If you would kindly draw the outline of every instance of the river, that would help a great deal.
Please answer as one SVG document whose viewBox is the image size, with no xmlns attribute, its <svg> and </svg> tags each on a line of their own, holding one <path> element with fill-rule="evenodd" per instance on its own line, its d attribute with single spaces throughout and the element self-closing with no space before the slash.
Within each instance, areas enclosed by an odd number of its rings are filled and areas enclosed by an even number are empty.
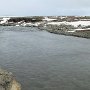
<svg viewBox="0 0 90 90">
<path fill-rule="evenodd" d="M 21 83 L 22 87 L 22 90 L 90 90 L 90 39 L 81 38 L 70 36 L 58 35 L 46 32 L 47 31 L 41 31 L 36 28 L 24 27 L 14 27 L 7 26 L 3 27 L 0 27 L 0 66 L 5 69 L 12 72 L 17 80 Z"/>
</svg>

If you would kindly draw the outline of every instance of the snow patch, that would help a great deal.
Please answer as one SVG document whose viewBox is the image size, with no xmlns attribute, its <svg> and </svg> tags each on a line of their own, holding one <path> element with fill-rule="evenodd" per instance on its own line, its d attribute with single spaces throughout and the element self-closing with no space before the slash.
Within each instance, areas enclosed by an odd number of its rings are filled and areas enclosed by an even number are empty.
<svg viewBox="0 0 90 90">
<path fill-rule="evenodd" d="M 90 21 L 78 21 L 74 22 L 69 22 L 67 23 L 76 27 L 79 25 L 83 26 L 87 26 L 90 25 Z"/>
<path fill-rule="evenodd" d="M 56 19 L 52 19 L 47 17 L 46 16 L 44 20 L 43 18 L 43 21 L 49 21 L 58 20 Z"/>
<path fill-rule="evenodd" d="M 75 32 L 75 30 L 71 30 L 73 31 L 66 31 L 69 32 Z"/>
<path fill-rule="evenodd" d="M 59 25 L 63 24 L 68 25 L 74 25 L 72 26 L 78 27 L 78 25 L 85 26 L 89 26 L 90 25 L 90 21 L 81 21 L 69 22 L 63 21 L 65 22 L 50 22 L 47 24 L 55 25 Z"/>
<path fill-rule="evenodd" d="M 5 23 L 11 18 L 3 18 L 1 22 L 0 23 L 1 24 Z"/>
</svg>

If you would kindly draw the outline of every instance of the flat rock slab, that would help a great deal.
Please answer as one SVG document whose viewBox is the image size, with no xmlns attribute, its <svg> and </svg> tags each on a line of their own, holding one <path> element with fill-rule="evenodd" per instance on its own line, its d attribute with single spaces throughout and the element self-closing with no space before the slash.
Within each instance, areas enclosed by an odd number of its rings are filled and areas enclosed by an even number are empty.
<svg viewBox="0 0 90 90">
<path fill-rule="evenodd" d="M 21 90 L 20 84 L 16 82 L 16 81 L 13 76 L 11 72 L 7 72 L 6 70 L 0 69 L 0 90 Z"/>
</svg>

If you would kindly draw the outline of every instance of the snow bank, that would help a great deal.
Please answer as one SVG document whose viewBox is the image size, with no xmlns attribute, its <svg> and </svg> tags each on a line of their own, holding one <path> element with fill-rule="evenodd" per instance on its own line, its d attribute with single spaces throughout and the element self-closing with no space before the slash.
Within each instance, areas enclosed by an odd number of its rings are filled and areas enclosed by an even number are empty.
<svg viewBox="0 0 90 90">
<path fill-rule="evenodd" d="M 79 25 L 83 26 L 87 26 L 90 25 L 90 21 L 79 21 L 73 22 L 69 22 L 63 21 L 65 22 L 50 22 L 47 24 L 56 25 L 64 24 L 68 25 L 72 25 L 76 27 Z"/>
<path fill-rule="evenodd" d="M 69 22 L 67 23 L 76 27 L 79 25 L 86 26 L 90 25 L 90 21 L 78 21 L 74 22 Z"/>
<path fill-rule="evenodd" d="M 71 30 L 73 31 L 66 31 L 69 32 L 75 32 L 75 30 Z"/>
<path fill-rule="evenodd" d="M 45 21 L 49 21 L 58 20 L 56 19 L 51 19 L 47 17 L 44 17 L 46 18 L 42 20 Z"/>
<path fill-rule="evenodd" d="M 76 31 L 88 30 L 90 30 L 90 28 L 87 28 L 83 29 L 73 29 Z"/>
<path fill-rule="evenodd" d="M 65 24 L 69 24 L 65 21 L 63 22 L 50 22 L 46 24 L 56 25 Z"/>
<path fill-rule="evenodd" d="M 1 22 L 0 23 L 2 24 L 7 22 L 10 18 L 3 18 Z"/>
</svg>

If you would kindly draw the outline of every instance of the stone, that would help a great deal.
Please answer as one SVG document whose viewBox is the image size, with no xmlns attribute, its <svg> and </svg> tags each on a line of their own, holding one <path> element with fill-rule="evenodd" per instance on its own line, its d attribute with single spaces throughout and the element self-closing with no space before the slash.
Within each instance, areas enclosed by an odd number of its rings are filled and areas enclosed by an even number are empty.
<svg viewBox="0 0 90 90">
<path fill-rule="evenodd" d="M 0 69 L 0 90 L 21 90 L 21 87 L 19 83 L 15 80 L 12 73 L 2 69 Z"/>
</svg>

